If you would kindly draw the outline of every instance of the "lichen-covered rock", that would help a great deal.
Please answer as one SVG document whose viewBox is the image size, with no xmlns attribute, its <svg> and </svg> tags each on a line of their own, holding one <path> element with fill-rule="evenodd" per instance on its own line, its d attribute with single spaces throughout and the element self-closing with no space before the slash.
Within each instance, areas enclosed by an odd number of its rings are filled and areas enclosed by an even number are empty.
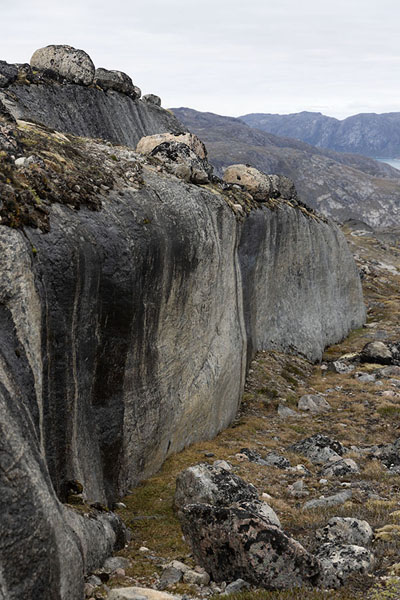
<svg viewBox="0 0 400 600">
<path fill-rule="evenodd" d="M 294 184 L 292 180 L 287 177 L 283 175 L 270 174 L 268 175 L 271 182 L 272 189 L 272 193 L 273 197 L 277 198 L 281 198 L 292 202 L 296 204 L 298 200 L 297 191 Z"/>
<path fill-rule="evenodd" d="M 349 517 L 333 517 L 328 522 L 326 526 L 316 531 L 316 539 L 322 543 L 347 544 L 366 547 L 371 543 L 373 536 L 373 530 L 367 521 Z"/>
<path fill-rule="evenodd" d="M 96 68 L 93 83 L 104 90 L 113 90 L 127 95 L 134 99 L 137 99 L 141 96 L 137 92 L 131 78 L 123 72 L 116 70 L 109 70 L 102 68 Z"/>
<path fill-rule="evenodd" d="M 298 402 L 298 409 L 304 411 L 308 411 L 313 414 L 317 414 L 329 411 L 332 407 L 330 405 L 322 395 L 318 394 L 308 394 L 301 397 Z"/>
<path fill-rule="evenodd" d="M 183 508 L 180 514 L 181 525 L 186 539 L 190 544 L 196 561 L 204 567 L 214 581 L 231 581 L 240 578 L 258 587 L 264 587 L 268 589 L 284 589 L 317 584 L 321 571 L 320 562 L 302 547 L 300 543 L 287 535 L 279 528 L 270 524 L 258 514 L 252 511 L 237 507 L 220 507 L 203 504 L 192 504 Z"/>
<path fill-rule="evenodd" d="M 222 468 L 212 466 L 204 463 L 193 466 L 181 472 L 177 477 L 174 504 L 180 513 L 187 504 L 208 504 L 216 506 L 229 506 L 233 504 L 240 506 L 257 514 L 273 525 L 280 527 L 280 522 L 278 516 L 268 504 L 259 500 L 257 489 L 232 472 Z"/>
<path fill-rule="evenodd" d="M 18 75 L 18 69 L 16 65 L 10 64 L 4 61 L 0 61 L 0 88 L 6 87 L 12 83 L 17 79 Z"/>
<path fill-rule="evenodd" d="M 345 583 L 349 576 L 356 574 L 364 575 L 370 571 L 374 564 L 374 556 L 371 551 L 363 547 L 352 544 L 334 545 L 336 544 L 326 543 L 321 546 L 316 555 L 322 566 L 322 572 L 321 583 L 322 587 L 335 588 L 339 587 Z"/>
<path fill-rule="evenodd" d="M 50 45 L 36 50 L 32 56 L 30 64 L 33 69 L 52 72 L 69 82 L 77 84 L 89 85 L 93 82 L 95 71 L 94 64 L 89 56 L 85 51 L 74 48 L 68 45 Z"/>
<path fill-rule="evenodd" d="M 339 506 L 351 499 L 352 495 L 352 490 L 346 490 L 330 496 L 313 499 L 306 502 L 303 507 L 304 510 L 309 510 L 322 508 L 327 507 Z"/>
<path fill-rule="evenodd" d="M 256 201 L 265 201 L 270 198 L 273 188 L 270 177 L 257 169 L 248 165 L 238 164 L 227 167 L 224 172 L 223 179 L 226 183 L 237 184 L 244 187 L 253 197 Z"/>
<path fill-rule="evenodd" d="M 306 456 L 309 460 L 315 464 L 324 464 L 333 460 L 339 460 L 342 455 L 344 450 L 342 444 L 336 440 L 334 440 L 323 434 L 316 434 L 290 446 L 290 450 L 299 454 Z"/>
<path fill-rule="evenodd" d="M 198 184 L 205 184 L 209 182 L 209 176 L 202 162 L 197 156 L 186 144 L 173 141 L 167 141 L 158 145 L 150 152 L 150 156 L 154 157 L 169 172 L 181 179 L 190 182 Z"/>
<path fill-rule="evenodd" d="M 195 135 L 189 132 L 183 133 L 168 133 L 161 133 L 141 138 L 137 144 L 136 151 L 143 154 L 149 154 L 158 146 L 164 142 L 176 142 L 185 144 L 197 155 L 200 160 L 207 160 L 207 151 L 203 142 Z"/>
<path fill-rule="evenodd" d="M 161 107 L 161 99 L 159 96 L 152 94 L 147 94 L 142 96 L 142 100 L 147 103 L 157 106 Z"/>
<path fill-rule="evenodd" d="M 360 470 L 357 464 L 353 459 L 347 458 L 342 458 L 341 460 L 337 460 L 327 464 L 323 469 L 321 473 L 324 477 L 328 477 L 332 476 L 339 477 L 343 477 L 352 474 L 356 474 L 360 472 Z"/>
<path fill-rule="evenodd" d="M 363 348 L 361 352 L 361 359 L 363 362 L 383 364 L 391 364 L 393 360 L 393 356 L 391 351 L 387 344 L 381 341 L 374 341 L 366 344 Z"/>
</svg>

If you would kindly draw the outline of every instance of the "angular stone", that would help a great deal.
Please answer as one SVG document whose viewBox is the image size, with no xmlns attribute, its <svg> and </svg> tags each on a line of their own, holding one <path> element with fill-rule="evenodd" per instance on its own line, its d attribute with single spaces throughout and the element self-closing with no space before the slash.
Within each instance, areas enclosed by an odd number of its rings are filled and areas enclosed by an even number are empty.
<svg viewBox="0 0 400 600">
<path fill-rule="evenodd" d="M 244 187 L 253 197 L 256 201 L 265 201 L 270 198 L 273 188 L 269 176 L 255 168 L 244 164 L 238 164 L 227 167 L 222 178 L 226 183 L 237 184 Z"/>
<path fill-rule="evenodd" d="M 5 61 L 0 61 L 0 88 L 6 87 L 12 83 L 17 79 L 18 75 L 18 69 L 15 65 L 6 63 Z"/>
<path fill-rule="evenodd" d="M 300 543 L 286 535 L 282 530 L 270 524 L 256 513 L 237 507 L 219 507 L 202 504 L 193 504 L 185 507 L 180 514 L 180 520 L 186 540 L 190 543 L 195 558 L 211 576 L 214 581 L 230 581 L 240 578 L 256 586 L 271 589 L 284 589 L 317 583 L 321 571 L 319 561 L 302 547 Z"/>
<path fill-rule="evenodd" d="M 104 563 L 103 568 L 105 572 L 111 573 L 119 569 L 125 569 L 129 568 L 131 564 L 129 560 L 123 557 L 114 556 L 106 559 Z"/>
<path fill-rule="evenodd" d="M 142 99 L 143 101 L 150 104 L 157 106 L 161 106 L 161 99 L 159 96 L 152 94 L 147 94 L 142 97 Z"/>
<path fill-rule="evenodd" d="M 328 587 L 336 588 L 344 584 L 350 575 L 357 574 L 364 575 L 370 571 L 374 564 L 374 555 L 366 548 L 356 545 L 342 545 L 338 546 L 333 544 L 328 543 L 321 546 L 316 555 L 321 562 L 324 570 L 324 574 L 321 579 L 321 583 L 324 587 Z"/>
<path fill-rule="evenodd" d="M 162 133 L 144 137 L 140 139 L 136 147 L 136 151 L 145 154 L 149 154 L 158 146 L 164 142 L 177 142 L 186 144 L 201 160 L 207 159 L 207 151 L 203 142 L 194 134 L 188 132 L 186 133 L 181 133 L 177 134 L 169 133 Z"/>
<path fill-rule="evenodd" d="M 203 571 L 204 572 L 200 572 L 190 569 L 185 572 L 183 576 L 183 580 L 185 583 L 199 585 L 201 586 L 208 585 L 210 581 L 210 577 L 207 572 Z"/>
<path fill-rule="evenodd" d="M 162 573 L 159 581 L 157 587 L 162 590 L 169 586 L 177 583 L 181 581 L 184 573 L 183 571 L 172 566 L 168 566 L 170 567 L 165 568 Z"/>
<path fill-rule="evenodd" d="M 383 364 L 391 364 L 393 357 L 392 353 L 388 346 L 384 343 L 380 341 L 368 342 L 363 348 L 360 357 L 363 362 Z"/>
<path fill-rule="evenodd" d="M 180 512 L 188 504 L 208 504 L 218 506 L 228 506 L 235 504 L 259 514 L 261 518 L 280 528 L 280 522 L 278 516 L 268 504 L 259 500 L 257 489 L 232 472 L 203 463 L 190 467 L 179 474 L 176 481 L 176 489 L 174 501 L 175 505 Z"/>
<path fill-rule="evenodd" d="M 248 589 L 250 586 L 247 582 L 240 578 L 230 583 L 226 586 L 225 590 L 222 595 L 226 595 L 230 594 L 237 593 L 245 589 Z"/>
<path fill-rule="evenodd" d="M 304 504 L 303 509 L 306 510 L 319 508 L 324 507 L 338 506 L 342 504 L 351 499 L 352 495 L 352 490 L 347 490 L 331 496 L 310 500 Z"/>
<path fill-rule="evenodd" d="M 305 411 L 309 411 L 310 413 L 317 414 L 329 411 L 331 408 L 330 404 L 328 403 L 322 395 L 316 394 L 309 394 L 301 397 L 298 402 L 298 406 L 299 410 Z"/>
<path fill-rule="evenodd" d="M 113 90 L 127 95 L 135 99 L 139 97 L 136 92 L 131 78 L 126 74 L 120 71 L 114 70 L 109 70 L 102 68 L 96 68 L 93 83 L 104 90 Z"/>
<path fill-rule="evenodd" d="M 339 460 L 335 461 L 326 465 L 322 471 L 322 475 L 326 477 L 333 476 L 340 477 L 345 476 L 351 474 L 356 474 L 360 472 L 360 470 L 356 462 L 352 459 L 348 458 L 346 458 Z"/>
<path fill-rule="evenodd" d="M 316 539 L 320 542 L 324 543 L 347 544 L 361 546 L 367 546 L 371 543 L 373 536 L 373 530 L 367 521 L 349 517 L 333 517 L 328 522 L 326 526 L 316 531 Z"/>
<path fill-rule="evenodd" d="M 67 45 L 50 45 L 36 50 L 32 56 L 30 64 L 33 69 L 38 69 L 44 71 L 50 71 L 72 83 L 85 85 L 89 85 L 93 82 L 95 71 L 94 65 L 88 54 L 82 50 L 76 49 Z"/>
<path fill-rule="evenodd" d="M 158 145 L 151 151 L 150 156 L 154 157 L 166 170 L 177 177 L 189 182 L 200 184 L 205 184 L 209 182 L 209 175 L 206 169 L 205 161 L 200 160 L 197 156 L 186 144 L 173 141 L 167 141 Z"/>
<path fill-rule="evenodd" d="M 333 460 L 339 460 L 343 452 L 343 447 L 341 443 L 322 434 L 316 434 L 290 446 L 290 450 L 296 453 L 304 455 L 314 464 L 323 464 Z"/>
<path fill-rule="evenodd" d="M 332 361 L 328 363 L 328 370 L 340 374 L 345 374 L 351 372 L 355 369 L 355 366 L 338 360 L 339 361 Z"/>
</svg>

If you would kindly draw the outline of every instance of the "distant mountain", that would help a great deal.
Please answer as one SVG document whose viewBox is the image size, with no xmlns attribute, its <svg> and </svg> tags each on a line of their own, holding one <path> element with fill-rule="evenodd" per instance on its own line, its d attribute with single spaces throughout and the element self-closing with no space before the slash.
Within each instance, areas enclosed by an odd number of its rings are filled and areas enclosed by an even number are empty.
<svg viewBox="0 0 400 600">
<path fill-rule="evenodd" d="M 362 156 L 338 153 L 328 150 L 319 149 L 300 141 L 276 136 L 250 127 L 238 119 L 200 112 L 187 108 L 176 108 L 171 110 L 187 128 L 197 134 L 206 143 L 210 160 L 220 176 L 226 166 L 236 163 L 248 163 L 267 173 L 283 174 L 291 178 L 295 183 L 301 199 L 321 212 L 342 222 L 351 218 L 359 219 L 375 227 L 397 225 L 400 221 L 400 172 L 387 165 Z"/>
<path fill-rule="evenodd" d="M 346 152 L 359 153 L 369 157 L 392 158 L 400 157 L 400 112 L 396 112 L 380 114 L 370 113 L 362 113 L 340 120 L 326 116 L 318 112 L 305 112 L 284 115 L 256 113 L 245 115 L 239 118 L 244 122 L 252 127 L 281 136 L 286 136 L 298 139 L 318 147 L 331 149 L 340 152 Z"/>
</svg>

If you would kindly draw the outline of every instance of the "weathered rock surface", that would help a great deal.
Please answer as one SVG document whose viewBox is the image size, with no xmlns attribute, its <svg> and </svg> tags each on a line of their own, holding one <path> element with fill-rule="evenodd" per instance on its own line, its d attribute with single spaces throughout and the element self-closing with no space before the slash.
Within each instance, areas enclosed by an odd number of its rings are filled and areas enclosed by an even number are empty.
<svg viewBox="0 0 400 600">
<path fill-rule="evenodd" d="M 16 66 L 12 64 L 8 64 L 8 63 L 4 61 L 0 61 L 0 88 L 8 86 L 16 80 L 18 75 L 18 70 Z"/>
<path fill-rule="evenodd" d="M 329 411 L 331 409 L 330 405 L 322 395 L 316 394 L 309 394 L 303 396 L 299 399 L 298 406 L 299 410 L 305 411 L 309 411 L 310 413 L 317 414 Z"/>
<path fill-rule="evenodd" d="M 81 600 L 83 589 L 82 572 L 100 565 L 122 538 L 109 513 L 90 519 L 67 510 L 57 499 L 67 500 L 69 481 L 79 482 L 83 488 L 81 501 L 111 504 L 131 486 L 156 471 L 168 455 L 199 439 L 211 438 L 234 419 L 243 389 L 246 365 L 256 349 L 277 348 L 301 353 L 313 360 L 319 359 L 325 346 L 344 337 L 350 329 L 363 323 L 365 313 L 357 271 L 342 235 L 336 227 L 282 202 L 272 211 L 262 206 L 239 221 L 221 190 L 197 187 L 160 172 L 131 150 L 90 142 L 74 142 L 62 135 L 62 142 L 70 151 L 69 166 L 83 147 L 88 161 L 92 152 L 114 155 L 115 180 L 98 187 L 92 205 L 42 202 L 50 224 L 48 233 L 27 226 L 24 231 L 0 226 L 0 427 L 5 452 L 0 453 L 1 480 L 0 591 L 8 600 L 52 598 L 58 593 L 61 600 Z M 59 82 L 52 84 L 13 84 L 0 94 L 19 118 L 33 119 L 58 129 L 134 145 L 144 135 L 181 127 L 172 116 L 158 107 L 135 101 L 125 95 Z M 82 194 L 82 190 L 60 189 L 60 195 L 73 198 Z M 128 176 L 143 168 L 143 180 Z"/>
<path fill-rule="evenodd" d="M 284 589 L 316 584 L 321 572 L 320 562 L 302 547 L 300 543 L 286 535 L 283 531 L 272 525 L 252 511 L 237 507 L 218 507 L 205 504 L 191 504 L 182 509 L 180 518 L 184 535 L 191 545 L 196 560 L 202 565 L 215 581 L 231 581 L 240 578 L 257 586 L 269 589 Z"/>
<path fill-rule="evenodd" d="M 149 155 L 153 157 L 165 167 L 168 172 L 188 182 L 200 184 L 205 184 L 209 182 L 209 176 L 205 168 L 204 161 L 201 161 L 193 151 L 186 144 L 175 141 L 167 141 L 160 144 L 153 149 Z"/>
<path fill-rule="evenodd" d="M 310 500 L 305 503 L 303 509 L 308 510 L 321 508 L 326 507 L 338 506 L 342 504 L 351 499 L 352 495 L 352 490 L 346 490 L 333 495 Z"/>
<path fill-rule="evenodd" d="M 320 542 L 324 543 L 347 544 L 367 547 L 371 543 L 373 536 L 373 531 L 367 521 L 349 517 L 333 517 L 328 522 L 326 526 L 316 531 L 316 539 Z"/>
<path fill-rule="evenodd" d="M 233 473 L 224 469 L 205 464 L 200 464 L 189 468 L 180 473 L 176 480 L 175 505 L 180 513 L 187 504 L 204 504 L 216 506 L 228 506 L 233 504 L 251 511 L 275 526 L 280 527 L 280 522 L 278 516 L 268 504 L 259 500 L 256 488 Z"/>
<path fill-rule="evenodd" d="M 94 79 L 93 83 L 104 90 L 113 90 L 127 95 L 135 99 L 141 96 L 136 91 L 131 78 L 123 72 L 116 70 L 109 70 L 102 68 L 97 68 L 95 71 Z"/>
<path fill-rule="evenodd" d="M 370 571 L 374 563 L 374 557 L 371 551 L 363 547 L 356 545 L 346 544 L 338 546 L 334 544 L 327 543 L 321 546 L 316 555 L 322 565 L 323 575 L 321 579 L 321 584 L 325 587 L 331 588 L 336 588 L 344 584 L 348 577 L 356 573 L 364 575 Z"/>
<path fill-rule="evenodd" d="M 50 71 L 72 83 L 76 84 L 89 85 L 93 82 L 95 72 L 95 68 L 93 63 L 89 56 L 85 51 L 77 49 L 67 45 L 50 45 L 35 51 L 30 60 L 30 66 L 34 69 L 38 69 L 42 71 Z"/>
<path fill-rule="evenodd" d="M 359 473 L 360 470 L 357 464 L 353 459 L 347 458 L 343 458 L 340 460 L 336 460 L 324 466 L 321 474 L 325 477 L 335 476 L 336 477 L 342 477 L 350 474 Z"/>
<path fill-rule="evenodd" d="M 120 93 L 108 94 L 101 90 L 67 83 L 60 85 L 34 84 L 27 85 L 12 85 L 4 90 L 0 89 L 0 99 L 15 117 L 22 120 L 42 123 L 57 130 L 85 137 L 101 138 L 119 144 L 124 144 L 134 148 L 142 137 L 163 132 L 182 133 L 186 130 L 171 113 L 153 104 L 141 101 Z"/>
<path fill-rule="evenodd" d="M 158 96 L 154 94 L 145 94 L 142 98 L 144 102 L 149 103 L 147 104 L 152 104 L 156 106 L 161 106 L 161 98 Z"/>
<path fill-rule="evenodd" d="M 161 133 L 141 138 L 136 147 L 136 151 L 145 154 L 150 154 L 158 146 L 164 142 L 176 142 L 185 144 L 197 155 L 199 159 L 203 160 L 207 159 L 207 151 L 203 142 L 194 134 L 188 132 L 184 133 Z"/>
<path fill-rule="evenodd" d="M 324 464 L 330 461 L 340 459 L 344 450 L 342 444 L 336 440 L 334 440 L 322 434 L 316 434 L 290 446 L 291 451 L 304 455 L 312 462 L 315 464 Z"/>
<path fill-rule="evenodd" d="M 261 201 L 265 201 L 269 199 L 273 188 L 269 176 L 248 165 L 238 164 L 227 167 L 224 172 L 223 179 L 226 183 L 236 184 L 242 186 L 249 191 L 255 200 Z"/>
</svg>

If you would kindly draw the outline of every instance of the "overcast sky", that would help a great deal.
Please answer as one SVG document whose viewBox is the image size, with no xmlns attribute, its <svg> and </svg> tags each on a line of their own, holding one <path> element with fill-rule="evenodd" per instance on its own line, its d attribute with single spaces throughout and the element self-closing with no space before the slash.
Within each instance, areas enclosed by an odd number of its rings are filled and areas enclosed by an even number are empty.
<svg viewBox="0 0 400 600">
<path fill-rule="evenodd" d="M 142 90 L 160 95 L 165 107 L 187 106 L 200 110 L 235 116 L 251 112 L 289 113 L 304 110 L 318 111 L 340 118 L 360 112 L 377 112 L 400 111 L 400 0 L 140 0 L 62 0 L 0 0 L 2 31 L 0 39 L 0 58 L 9 62 L 28 62 L 35 49 L 50 44 L 68 44 L 88 51 L 96 66 L 125 71 Z"/>
</svg>

